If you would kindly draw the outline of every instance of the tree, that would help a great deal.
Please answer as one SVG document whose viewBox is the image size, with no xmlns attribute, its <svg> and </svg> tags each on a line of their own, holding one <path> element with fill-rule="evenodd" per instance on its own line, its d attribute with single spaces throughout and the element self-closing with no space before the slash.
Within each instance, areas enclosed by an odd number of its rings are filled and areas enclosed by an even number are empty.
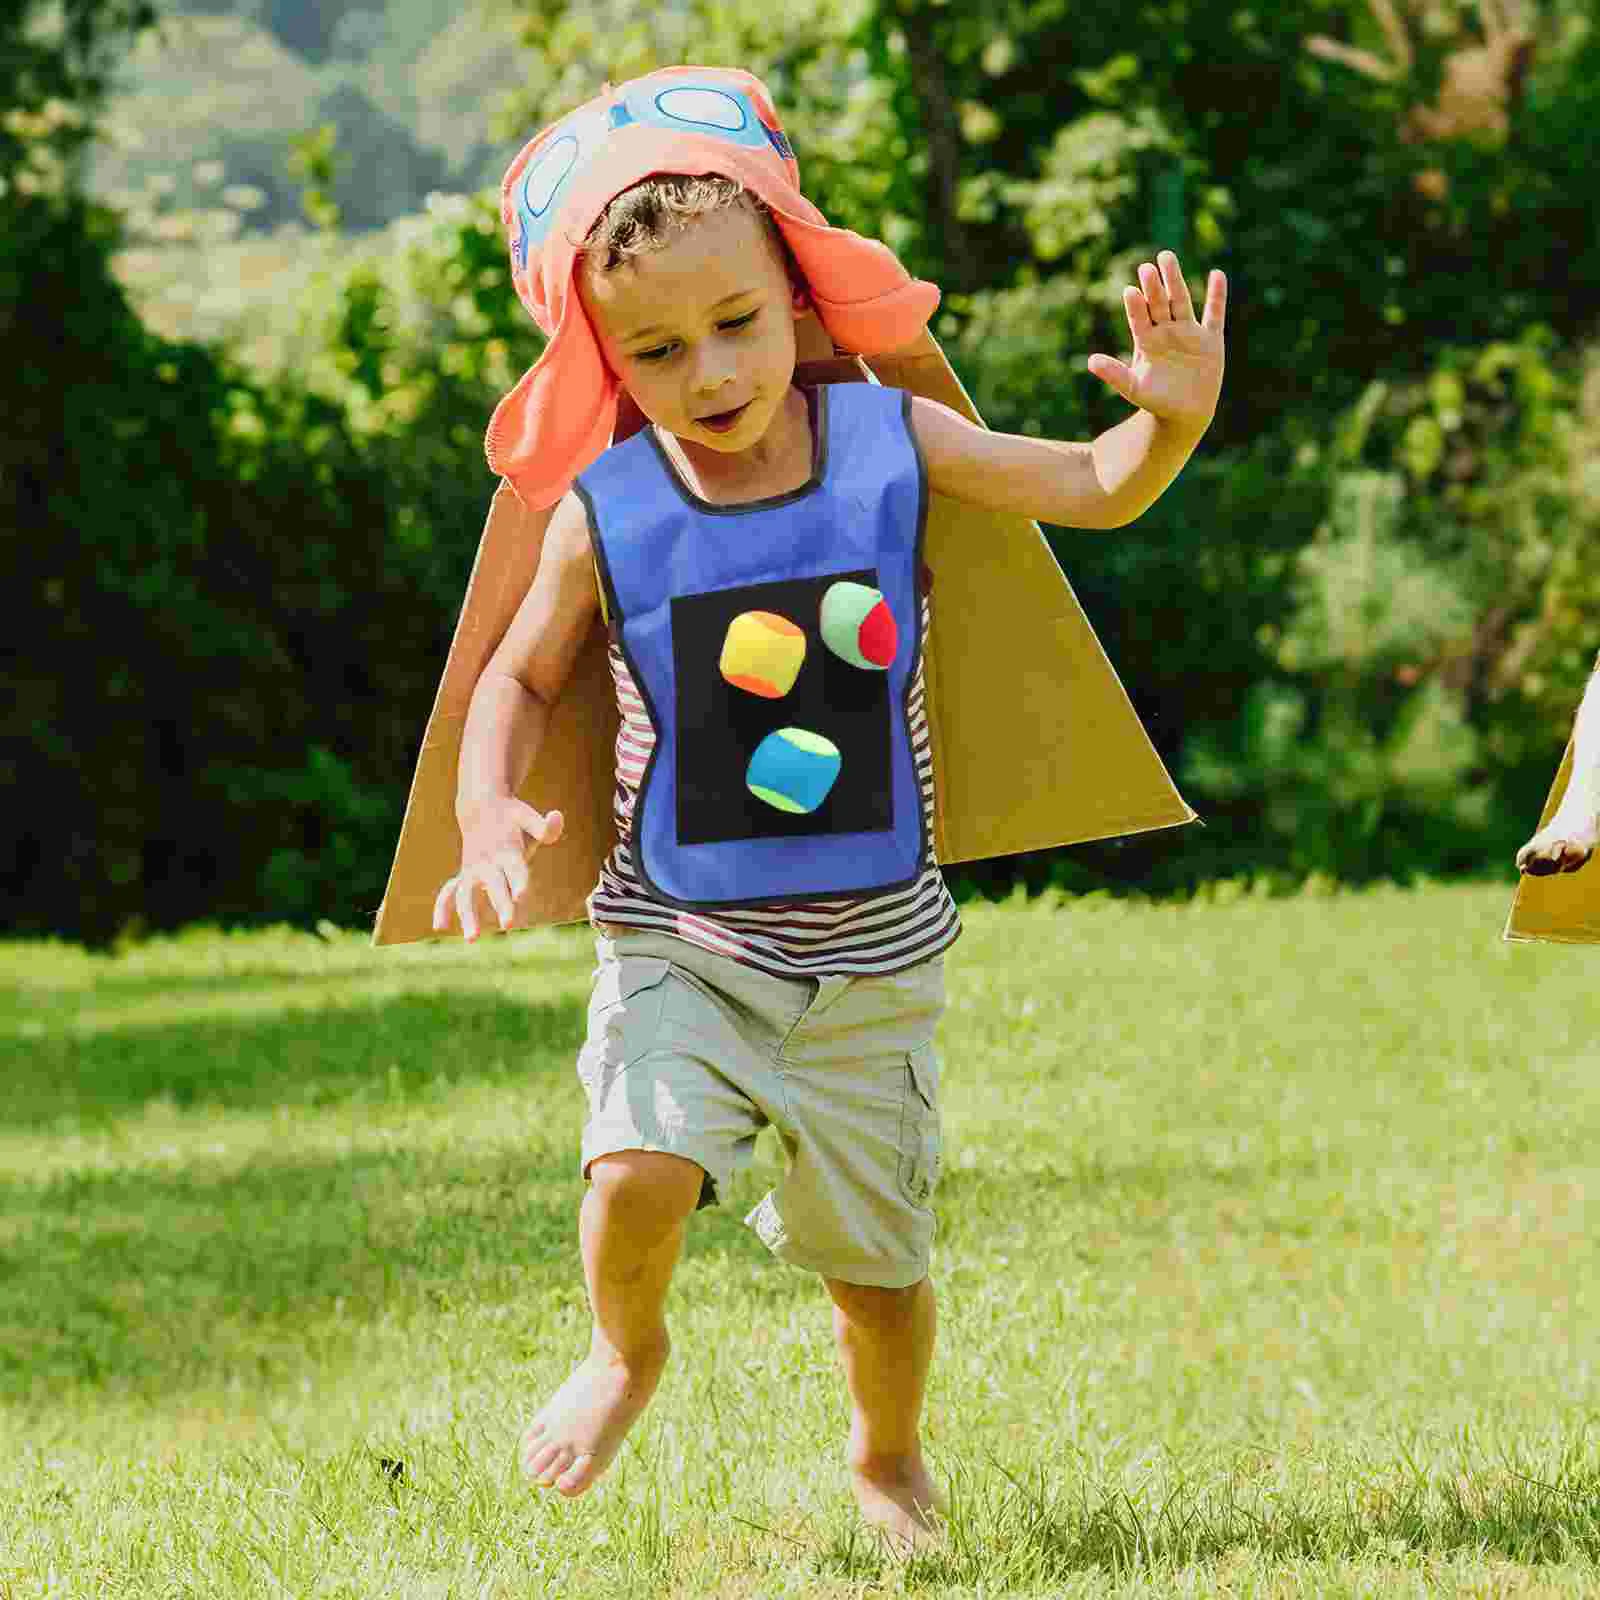
<svg viewBox="0 0 1600 1600">
<path fill-rule="evenodd" d="M 1306 50 L 1322 59 L 1339 62 L 1380 83 L 1408 82 L 1417 75 L 1418 61 L 1411 35 L 1429 32 L 1446 36 L 1438 91 L 1430 97 L 1419 83 L 1401 122 L 1400 137 L 1407 142 L 1480 140 L 1495 148 L 1504 144 L 1522 100 L 1527 74 L 1534 61 L 1538 42 L 1529 0 L 1481 0 L 1482 42 L 1461 29 L 1459 16 L 1439 17 L 1440 8 L 1426 0 L 1402 0 L 1403 15 L 1392 0 L 1370 0 L 1372 13 L 1384 35 L 1389 51 L 1388 57 L 1318 34 L 1306 39 Z M 1414 176 L 1415 187 L 1428 199 L 1446 198 L 1450 184 L 1444 172 L 1432 166 Z"/>
<path fill-rule="evenodd" d="M 90 69 L 123 11 L 79 8 L 55 47 L 22 30 L 6 63 L 18 109 L 5 118 L 5 192 L 0 197 L 0 414 L 0 581 L 20 623 L 4 644 L 9 701 L 0 726 L 0 774 L 13 801 L 0 872 L 10 928 L 104 939 L 129 925 L 169 926 L 204 915 L 244 920 L 336 914 L 353 921 L 375 910 L 407 772 L 452 618 L 433 582 L 434 551 L 396 537 L 395 467 L 353 426 L 347 408 L 291 378 L 263 386 L 223 350 L 159 338 L 141 325 L 108 267 L 120 222 L 75 187 L 71 154 L 89 136 L 103 78 Z M 382 338 L 381 306 L 364 305 L 357 285 L 348 319 L 362 355 Z M 482 481 L 457 489 L 474 502 L 459 531 L 470 554 L 488 478 L 477 451 Z"/>
</svg>

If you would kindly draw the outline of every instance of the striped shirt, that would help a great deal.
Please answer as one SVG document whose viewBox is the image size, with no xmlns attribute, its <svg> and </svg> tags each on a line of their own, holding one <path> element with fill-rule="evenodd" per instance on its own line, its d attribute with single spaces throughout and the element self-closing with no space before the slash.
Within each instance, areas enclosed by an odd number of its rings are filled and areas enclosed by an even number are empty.
<svg viewBox="0 0 1600 1600">
<path fill-rule="evenodd" d="M 961 932 L 958 913 L 933 853 L 933 764 L 920 662 L 908 701 L 910 733 L 929 843 L 922 873 L 910 887 L 895 891 L 777 907 L 693 912 L 665 904 L 649 895 L 634 866 L 629 842 L 640 780 L 654 747 L 655 733 L 621 651 L 614 639 L 608 651 L 621 719 L 616 746 L 614 816 L 620 840 L 605 861 L 588 905 L 592 922 L 668 933 L 778 977 L 789 978 L 885 973 L 905 968 L 946 949 Z M 925 654 L 931 608 L 924 599 L 922 619 Z"/>
</svg>

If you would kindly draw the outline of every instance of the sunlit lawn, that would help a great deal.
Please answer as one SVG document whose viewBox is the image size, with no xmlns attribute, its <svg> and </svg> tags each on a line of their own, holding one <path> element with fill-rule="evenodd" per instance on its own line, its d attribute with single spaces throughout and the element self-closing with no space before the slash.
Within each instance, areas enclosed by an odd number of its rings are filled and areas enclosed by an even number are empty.
<svg viewBox="0 0 1600 1600">
<path fill-rule="evenodd" d="M 771 1259 L 739 1219 L 771 1180 L 775 1146 L 692 1231 L 671 1304 L 675 1355 L 659 1398 L 600 1492 L 576 1503 L 530 1492 L 514 1471 L 517 1427 L 581 1352 L 586 1323 L 575 1236 L 580 1091 L 574 1074 L 592 951 L 578 930 L 518 936 L 494 946 L 370 950 L 359 935 L 194 934 L 99 959 L 65 946 L 0 945 L 0 1596 L 797 1596 L 1159 1593 L 1600 1593 L 1600 1296 L 1590 1191 L 1600 1179 L 1600 950 L 1501 943 L 1507 888 L 1479 886 L 1170 908 L 1104 902 L 969 909 L 943 1035 L 946 1160 L 935 1271 L 942 1321 L 927 1424 L 934 1466 L 955 1492 L 949 1552 L 898 1567 L 855 1526 L 841 1457 L 845 1412 L 820 1285 Z"/>
</svg>

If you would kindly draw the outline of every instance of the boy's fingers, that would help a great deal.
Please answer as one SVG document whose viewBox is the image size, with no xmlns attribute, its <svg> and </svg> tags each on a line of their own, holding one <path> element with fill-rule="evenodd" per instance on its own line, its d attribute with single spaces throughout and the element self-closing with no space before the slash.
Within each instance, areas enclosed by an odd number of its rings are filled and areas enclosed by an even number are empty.
<svg viewBox="0 0 1600 1600">
<path fill-rule="evenodd" d="M 1175 252 L 1169 250 L 1159 253 L 1158 260 L 1166 284 L 1173 320 L 1194 320 L 1194 312 L 1191 295 L 1178 258 Z"/>
<path fill-rule="evenodd" d="M 1153 321 L 1167 321 L 1171 314 L 1167 290 L 1161 271 L 1154 263 L 1147 262 L 1140 265 L 1138 272 L 1140 284 Z"/>
<path fill-rule="evenodd" d="M 519 800 L 515 806 L 517 820 L 524 833 L 536 841 L 542 837 L 544 826 L 544 816 L 536 808 Z"/>
<path fill-rule="evenodd" d="M 1141 290 L 1132 286 L 1126 286 L 1123 292 L 1123 300 L 1130 327 L 1134 334 L 1136 342 L 1152 328 L 1151 310 L 1148 302 Z"/>
<path fill-rule="evenodd" d="M 1122 362 L 1103 354 L 1094 354 L 1089 357 L 1087 365 L 1091 372 L 1119 393 L 1123 398 L 1131 400 L 1130 390 L 1132 377 L 1131 370 Z"/>
<path fill-rule="evenodd" d="M 513 902 L 520 900 L 527 892 L 530 881 L 530 875 L 526 860 L 520 854 L 507 863 L 507 878 Z"/>
<path fill-rule="evenodd" d="M 433 910 L 432 925 L 435 931 L 445 932 L 449 931 L 450 918 L 449 913 L 449 903 L 458 881 L 453 877 L 443 885 L 436 898 Z"/>
<path fill-rule="evenodd" d="M 519 821 L 525 832 L 538 844 L 554 843 L 559 837 L 562 829 L 562 814 L 557 811 L 542 813 L 527 803 L 519 801 L 517 807 Z"/>
<path fill-rule="evenodd" d="M 1221 331 L 1224 325 L 1227 299 L 1227 283 L 1225 275 L 1220 269 L 1213 269 L 1209 276 L 1206 299 L 1201 326 Z"/>
<path fill-rule="evenodd" d="M 503 930 L 510 920 L 512 912 L 511 897 L 504 872 L 495 863 L 482 869 L 480 881 L 483 890 Z"/>
<path fill-rule="evenodd" d="M 460 882 L 455 893 L 455 904 L 458 918 L 464 938 L 470 941 L 476 939 L 478 932 L 477 920 L 473 903 L 473 887 L 469 882 Z"/>
<path fill-rule="evenodd" d="M 494 859 L 494 864 L 503 876 L 505 888 L 509 896 L 509 906 L 514 908 L 514 903 L 525 891 L 529 882 L 529 873 L 526 861 L 521 852 L 509 849 L 498 854 Z M 496 879 L 486 873 L 485 880 L 486 890 L 494 900 L 494 891 L 499 885 Z M 506 921 L 506 913 L 502 910 L 502 922 Z M 496 900 L 496 908 L 499 912 L 502 908 Z"/>
</svg>

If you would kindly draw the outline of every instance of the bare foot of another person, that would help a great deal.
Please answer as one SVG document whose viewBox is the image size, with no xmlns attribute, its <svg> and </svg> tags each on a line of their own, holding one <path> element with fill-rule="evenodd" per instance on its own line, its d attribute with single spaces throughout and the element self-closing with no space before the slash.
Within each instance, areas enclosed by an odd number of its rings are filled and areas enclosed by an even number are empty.
<svg viewBox="0 0 1600 1600">
<path fill-rule="evenodd" d="M 1588 861 L 1596 849 L 1600 818 L 1577 819 L 1557 814 L 1548 824 L 1531 838 L 1517 854 L 1516 864 L 1519 871 L 1534 876 L 1576 871 Z"/>
<path fill-rule="evenodd" d="M 923 1551 L 943 1541 L 942 1515 L 946 1509 L 946 1499 L 936 1488 L 919 1457 L 910 1462 L 881 1463 L 851 1470 L 852 1488 L 860 1511 L 868 1525 L 884 1533 L 898 1553 L 907 1554 Z"/>
<path fill-rule="evenodd" d="M 593 1353 L 578 1366 L 528 1427 L 521 1440 L 520 1457 L 524 1473 L 542 1487 L 554 1487 L 564 1496 L 575 1497 L 588 1490 L 612 1462 L 629 1429 L 654 1395 L 668 1352 L 665 1345 L 655 1357 L 627 1365 L 599 1360 Z"/>
</svg>

